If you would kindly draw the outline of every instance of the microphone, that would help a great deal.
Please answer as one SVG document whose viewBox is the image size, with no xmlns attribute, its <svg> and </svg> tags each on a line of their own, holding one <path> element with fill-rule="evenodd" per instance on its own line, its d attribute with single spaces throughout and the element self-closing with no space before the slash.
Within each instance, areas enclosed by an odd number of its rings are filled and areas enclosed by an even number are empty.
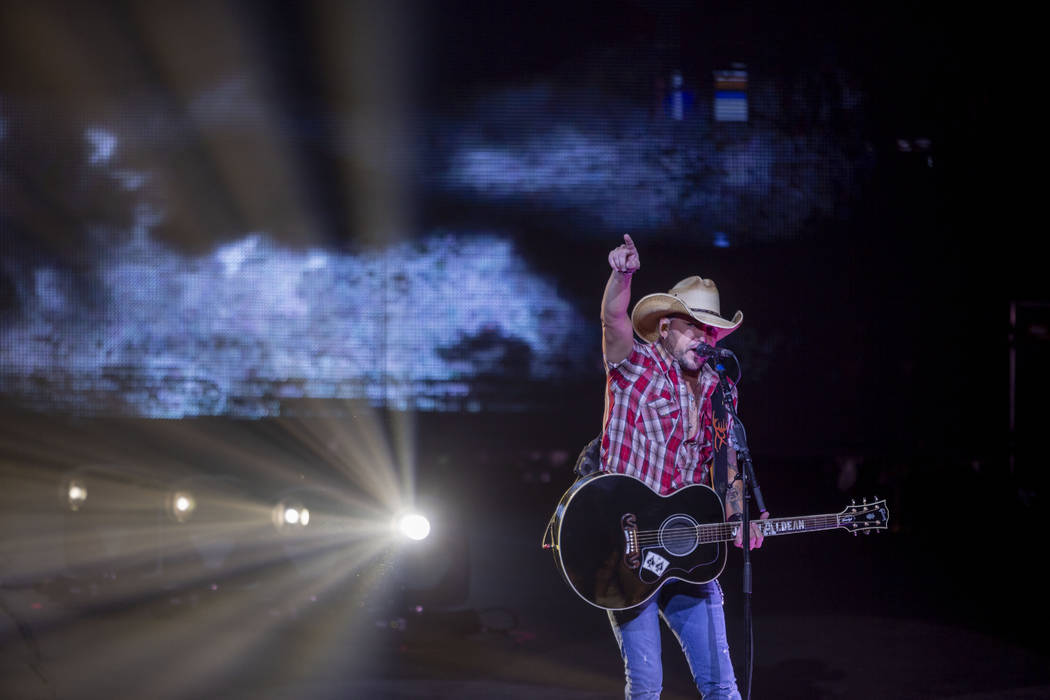
<svg viewBox="0 0 1050 700">
<path fill-rule="evenodd" d="M 705 343 L 701 343 L 693 350 L 697 355 L 703 358 L 717 358 L 734 357 L 733 352 L 727 349 L 713 347 Z"/>
</svg>

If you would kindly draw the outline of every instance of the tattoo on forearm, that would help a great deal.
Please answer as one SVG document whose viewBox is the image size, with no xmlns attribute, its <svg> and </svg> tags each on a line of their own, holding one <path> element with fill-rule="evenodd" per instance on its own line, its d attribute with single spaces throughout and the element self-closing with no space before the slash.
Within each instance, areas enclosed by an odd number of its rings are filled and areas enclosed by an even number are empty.
<svg viewBox="0 0 1050 700">
<path fill-rule="evenodd" d="M 730 464 L 727 474 L 727 481 L 726 504 L 730 515 L 743 512 L 742 484 L 736 481 L 737 471 L 734 464 Z"/>
<path fill-rule="evenodd" d="M 741 492 L 734 483 L 727 491 L 727 504 L 731 513 L 742 513 L 743 509 Z"/>
</svg>

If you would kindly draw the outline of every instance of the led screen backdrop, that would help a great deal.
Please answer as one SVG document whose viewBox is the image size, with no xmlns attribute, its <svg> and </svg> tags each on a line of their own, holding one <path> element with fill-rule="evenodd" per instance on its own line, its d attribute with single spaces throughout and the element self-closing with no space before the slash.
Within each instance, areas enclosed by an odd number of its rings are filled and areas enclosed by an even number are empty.
<svg viewBox="0 0 1050 700">
<path fill-rule="evenodd" d="M 488 35 L 473 58 L 456 41 L 464 32 L 486 33 L 470 20 L 405 9 L 298 9 L 295 3 L 185 5 L 182 9 L 113 4 L 46 3 L 5 9 L 6 55 L 0 106 L 1 265 L 0 393 L 6 402 L 36 411 L 157 417 L 281 415 L 299 400 L 361 399 L 398 409 L 453 411 L 529 408 L 529 387 L 554 386 L 594 373 L 598 360 L 597 288 L 586 300 L 571 290 L 576 260 L 563 259 L 575 245 L 613 246 L 625 232 L 666 245 L 729 248 L 798 240 L 851 217 L 879 163 L 867 90 L 849 66 L 816 61 L 739 63 L 721 55 L 694 55 L 679 36 L 677 53 L 656 41 L 676 4 L 623 4 L 616 30 L 575 43 L 564 29 L 500 54 Z M 746 75 L 746 121 L 716 121 L 716 74 Z M 584 22 L 591 11 L 581 4 L 564 21 Z"/>
</svg>

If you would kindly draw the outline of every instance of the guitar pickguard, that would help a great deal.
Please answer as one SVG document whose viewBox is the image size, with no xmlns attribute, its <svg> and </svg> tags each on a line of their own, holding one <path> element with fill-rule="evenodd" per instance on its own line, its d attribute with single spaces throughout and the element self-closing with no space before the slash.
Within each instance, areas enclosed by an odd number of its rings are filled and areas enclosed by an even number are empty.
<svg viewBox="0 0 1050 700">
<path fill-rule="evenodd" d="M 652 572 L 658 578 L 663 575 L 670 563 L 669 561 L 650 549 L 646 554 L 642 568 L 646 571 Z"/>
</svg>

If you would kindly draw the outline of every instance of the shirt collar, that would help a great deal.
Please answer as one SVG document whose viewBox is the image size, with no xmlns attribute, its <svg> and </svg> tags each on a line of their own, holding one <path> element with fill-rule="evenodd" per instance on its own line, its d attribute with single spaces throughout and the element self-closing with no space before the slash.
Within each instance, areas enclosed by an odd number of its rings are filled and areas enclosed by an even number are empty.
<svg viewBox="0 0 1050 700">
<path fill-rule="evenodd" d="M 700 383 L 702 387 L 704 397 L 710 397 L 718 386 L 719 382 L 719 378 L 718 373 L 706 362 L 703 366 L 700 379 Z"/>
<path fill-rule="evenodd" d="M 666 375 L 672 367 L 677 367 L 678 363 L 665 349 L 660 341 L 655 341 L 650 344 L 654 350 L 654 354 L 660 366 L 661 371 Z"/>
</svg>

